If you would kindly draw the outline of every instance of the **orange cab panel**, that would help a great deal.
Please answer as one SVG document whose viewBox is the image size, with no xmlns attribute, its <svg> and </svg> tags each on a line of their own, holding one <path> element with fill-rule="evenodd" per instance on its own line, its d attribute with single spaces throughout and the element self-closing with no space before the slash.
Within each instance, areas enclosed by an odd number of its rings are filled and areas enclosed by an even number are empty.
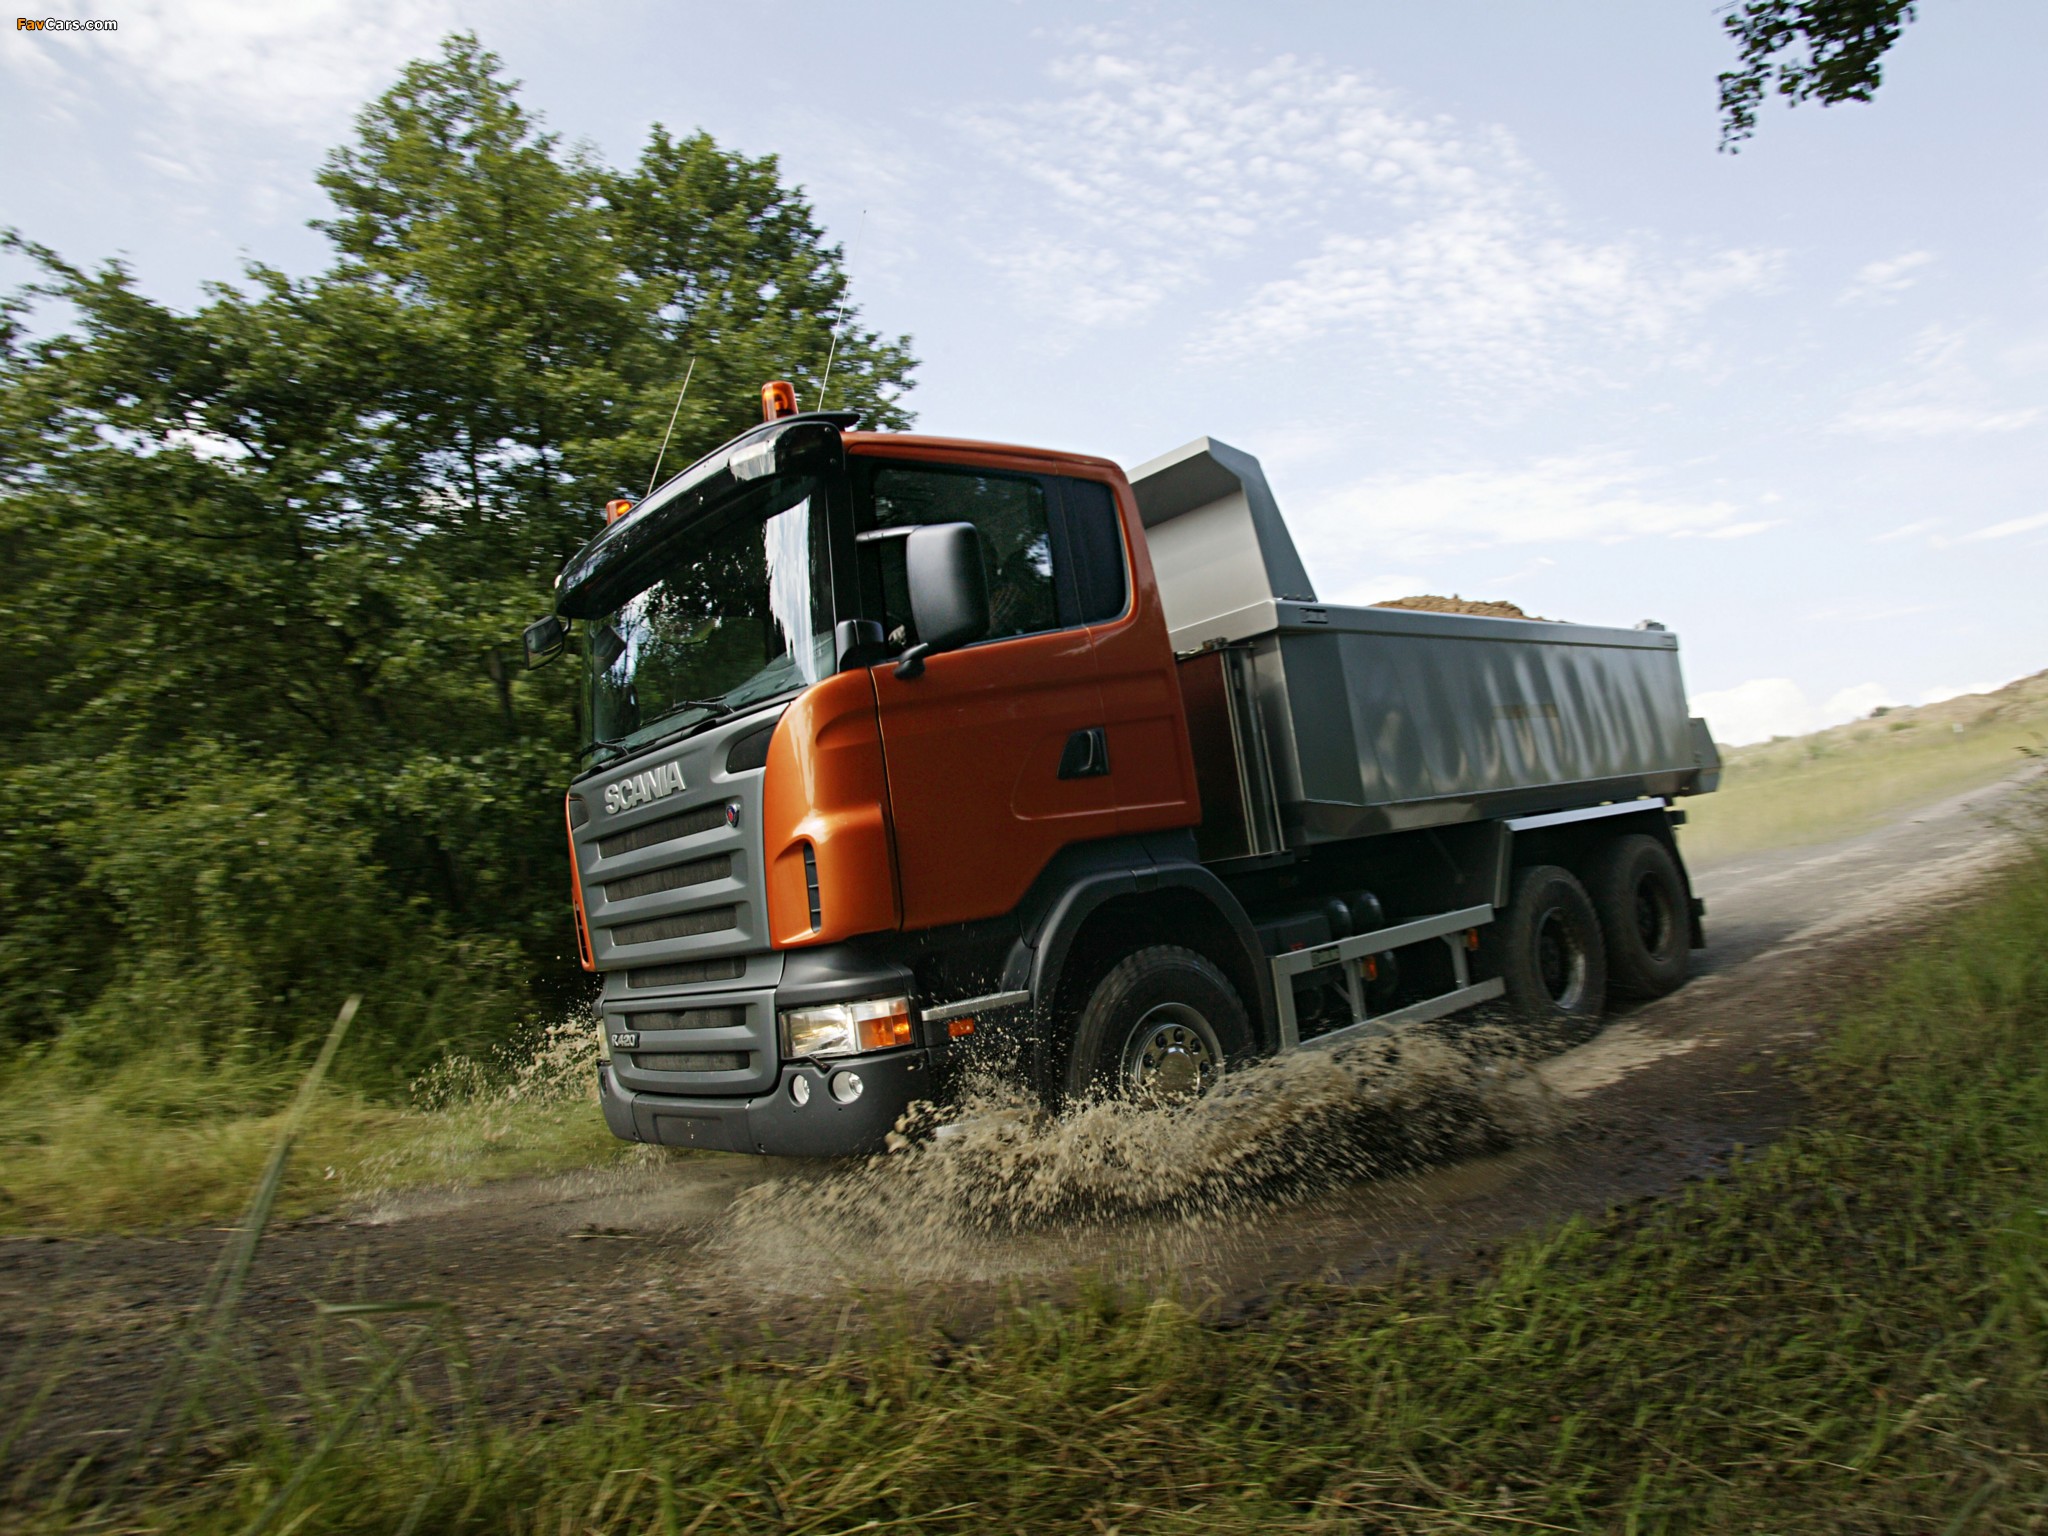
<svg viewBox="0 0 2048 1536">
<path fill-rule="evenodd" d="M 1117 816 L 1108 777 L 1058 778 L 1060 760 L 1072 735 L 1104 724 L 1087 631 L 1071 629 L 998 640 L 930 657 L 921 677 L 898 679 L 891 664 L 872 670 L 887 754 L 891 810 L 900 862 L 904 926 L 916 929 L 989 917 L 1011 910 L 1056 851 L 1070 843 L 1115 833 Z"/>
<path fill-rule="evenodd" d="M 766 872 L 769 941 L 775 948 L 823 943 L 899 927 L 900 913 L 886 806 L 888 792 L 873 682 L 865 671 L 852 671 L 824 680 L 800 695 L 784 714 L 770 742 L 764 783 L 763 843 Z"/>
<path fill-rule="evenodd" d="M 994 916 L 1011 910 L 1057 851 L 1070 844 L 1114 835 L 1196 825 L 1201 815 L 1172 653 L 1133 496 L 1119 467 L 1104 459 L 1016 446 L 931 437 L 853 433 L 844 439 L 851 455 L 1086 479 L 1109 486 L 1115 501 L 1131 598 L 1120 617 L 1095 625 L 996 640 L 928 658 L 923 676 L 899 680 L 888 665 L 873 670 L 887 759 L 904 925 L 912 929 Z M 1107 774 L 1061 780 L 1057 772 L 1072 735 L 1100 729 L 1108 747 Z"/>
</svg>

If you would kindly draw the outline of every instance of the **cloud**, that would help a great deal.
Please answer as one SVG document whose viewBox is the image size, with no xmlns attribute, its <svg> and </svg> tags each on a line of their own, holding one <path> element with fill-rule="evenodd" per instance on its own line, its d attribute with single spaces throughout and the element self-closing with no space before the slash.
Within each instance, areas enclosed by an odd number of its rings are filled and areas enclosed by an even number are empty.
<svg viewBox="0 0 2048 1536">
<path fill-rule="evenodd" d="M 0 51 L 0 65 L 23 78 L 50 114 L 72 113 L 114 95 L 144 104 L 149 127 L 139 136 L 138 150 L 160 175 L 196 182 L 233 179 L 239 187 L 284 174 L 303 181 L 303 153 L 337 140 L 364 99 L 389 84 L 406 60 L 433 52 L 442 34 L 460 25 L 456 0 L 224 0 L 123 0 L 115 33 L 60 34 Z"/>
<path fill-rule="evenodd" d="M 1891 258 L 1872 261 L 1859 268 L 1837 301 L 1846 304 L 1892 304 L 1917 282 L 1920 270 L 1934 261 L 1933 253 L 1916 249 Z"/>
<path fill-rule="evenodd" d="M 1994 692 L 2006 685 L 2001 682 L 1981 682 L 1959 687 L 1937 687 L 1925 690 L 1918 701 L 1922 705 L 1936 704 L 1960 697 L 1982 695 Z"/>
<path fill-rule="evenodd" d="M 999 222 L 1008 242 L 982 249 L 1027 309 L 1067 331 L 1142 322 L 1175 300 L 1189 309 L 1193 361 L 1236 362 L 1366 332 L 1408 363 L 1493 380 L 1560 380 L 1589 374 L 1577 348 L 1675 344 L 1687 321 L 1725 297 L 1771 284 L 1778 259 L 1765 251 L 1725 250 L 1682 261 L 1662 254 L 1645 237 L 1589 238 L 1572 232 L 1546 181 L 1502 128 L 1420 113 L 1404 98 L 1341 69 L 1290 55 L 1242 64 L 1156 46 L 1140 54 L 1097 35 L 1053 69 L 1054 94 L 1039 102 L 963 115 L 957 125 L 1015 179 L 1020 193 Z"/>
<path fill-rule="evenodd" d="M 2048 512 L 2007 520 L 1963 535 L 1955 542 L 1974 542 L 2000 539 L 2038 530 L 2048 529 Z"/>
<path fill-rule="evenodd" d="M 1455 471 L 1417 477 L 1376 476 L 1306 501 L 1299 514 L 1289 513 L 1306 550 L 1372 548 L 1378 555 L 1415 564 L 1476 548 L 1582 541 L 1612 543 L 1640 537 L 1743 537 L 1759 532 L 1772 524 L 1740 520 L 1740 510 L 1733 502 L 1668 496 L 1655 490 L 1656 476 L 1619 454 L 1548 457 L 1519 469 Z"/>
<path fill-rule="evenodd" d="M 1966 360 L 1967 338 L 1961 331 L 1935 325 L 1919 333 L 1909 354 L 1906 376 L 1860 391 L 1831 425 L 1834 431 L 1881 437 L 1924 437 L 2013 432 L 2031 427 L 2048 415 L 2041 408 L 2000 403 L 1991 387 Z"/>
<path fill-rule="evenodd" d="M 1841 689 L 1816 706 L 1799 684 L 1787 677 L 1754 679 L 1728 689 L 1692 695 L 1690 702 L 1691 713 L 1706 718 L 1716 741 L 1738 746 L 1779 736 L 1795 736 L 1867 716 L 1874 708 L 1902 703 L 1892 691 L 1872 681 Z"/>
<path fill-rule="evenodd" d="M 1597 370 L 1570 354 L 1589 343 L 1602 348 L 1671 343 L 1685 321 L 1724 297 L 1769 285 L 1776 260 L 1759 252 L 1731 251 L 1690 267 L 1661 260 L 1636 239 L 1599 244 L 1574 240 L 1547 213 L 1503 200 L 1455 205 L 1384 236 L 1331 235 L 1288 277 L 1267 283 L 1227 314 L 1194 348 L 1205 359 L 1239 361 L 1350 330 L 1371 330 L 1404 360 L 1449 370 L 1533 382 L 1587 377 Z"/>
</svg>

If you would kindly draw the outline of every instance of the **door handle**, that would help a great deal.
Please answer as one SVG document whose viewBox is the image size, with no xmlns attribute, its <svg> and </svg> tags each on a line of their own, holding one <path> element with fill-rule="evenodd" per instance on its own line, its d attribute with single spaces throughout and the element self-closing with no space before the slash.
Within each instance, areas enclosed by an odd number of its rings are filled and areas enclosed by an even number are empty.
<svg viewBox="0 0 2048 1536">
<path fill-rule="evenodd" d="M 1067 738 L 1056 774 L 1061 781 L 1108 775 L 1110 771 L 1105 728 L 1098 726 L 1075 731 Z"/>
</svg>

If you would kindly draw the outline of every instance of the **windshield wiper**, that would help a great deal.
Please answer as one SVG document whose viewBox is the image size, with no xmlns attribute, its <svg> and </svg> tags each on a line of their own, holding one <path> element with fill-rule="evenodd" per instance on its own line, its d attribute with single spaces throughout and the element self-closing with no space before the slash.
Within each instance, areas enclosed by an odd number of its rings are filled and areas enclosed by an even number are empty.
<svg viewBox="0 0 2048 1536">
<path fill-rule="evenodd" d="M 667 718 L 686 710 L 694 708 L 708 711 L 704 715 L 672 730 L 636 744 L 634 750 L 650 749 L 666 742 L 687 731 L 734 713 L 739 706 L 720 698 L 677 700 L 661 718 Z M 597 739 L 582 749 L 579 758 L 587 758 L 602 749 L 617 753 L 625 751 L 624 738 L 618 739 Z"/>
</svg>

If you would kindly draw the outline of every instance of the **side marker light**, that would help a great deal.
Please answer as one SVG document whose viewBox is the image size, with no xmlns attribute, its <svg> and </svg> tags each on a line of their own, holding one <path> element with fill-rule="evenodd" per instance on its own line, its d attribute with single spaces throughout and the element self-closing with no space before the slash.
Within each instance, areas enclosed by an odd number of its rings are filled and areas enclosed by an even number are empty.
<svg viewBox="0 0 2048 1536">
<path fill-rule="evenodd" d="M 629 499 L 620 498 L 609 500 L 605 506 L 605 519 L 607 526 L 632 510 L 635 503 Z"/>
<path fill-rule="evenodd" d="M 975 1030 L 975 1020 L 971 1017 L 958 1017 L 947 1021 L 947 1032 L 949 1037 L 955 1039 L 971 1036 Z"/>
</svg>

